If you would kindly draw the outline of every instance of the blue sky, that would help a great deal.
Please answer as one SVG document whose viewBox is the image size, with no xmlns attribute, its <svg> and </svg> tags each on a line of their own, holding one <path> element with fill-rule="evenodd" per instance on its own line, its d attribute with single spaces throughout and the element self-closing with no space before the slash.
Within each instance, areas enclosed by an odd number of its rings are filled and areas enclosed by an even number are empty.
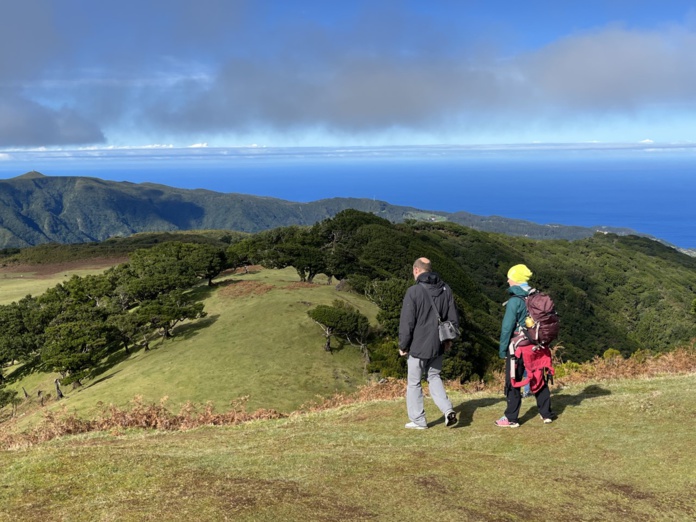
<svg viewBox="0 0 696 522">
<path fill-rule="evenodd" d="M 118 0 L 1 0 L 0 40 L 0 160 L 24 149 L 130 148 L 155 145 L 233 147 L 255 144 L 269 147 L 523 144 L 546 143 L 637 143 L 649 139 L 657 145 L 696 144 L 696 5 L 689 1 L 603 1 L 331 0 Z"/>
</svg>

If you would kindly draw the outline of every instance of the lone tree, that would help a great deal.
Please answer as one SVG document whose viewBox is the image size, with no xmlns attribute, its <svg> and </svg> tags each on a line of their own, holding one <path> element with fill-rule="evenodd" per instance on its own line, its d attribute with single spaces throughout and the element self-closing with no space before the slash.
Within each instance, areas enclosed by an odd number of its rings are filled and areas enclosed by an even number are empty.
<svg viewBox="0 0 696 522">
<path fill-rule="evenodd" d="M 331 337 L 338 337 L 353 345 L 358 345 L 365 359 L 369 362 L 369 356 L 367 348 L 367 342 L 369 331 L 369 323 L 366 317 L 350 304 L 340 300 L 335 300 L 332 306 L 324 305 L 319 305 L 313 309 L 308 311 L 308 316 L 323 329 L 326 340 L 324 350 L 331 352 Z"/>
</svg>

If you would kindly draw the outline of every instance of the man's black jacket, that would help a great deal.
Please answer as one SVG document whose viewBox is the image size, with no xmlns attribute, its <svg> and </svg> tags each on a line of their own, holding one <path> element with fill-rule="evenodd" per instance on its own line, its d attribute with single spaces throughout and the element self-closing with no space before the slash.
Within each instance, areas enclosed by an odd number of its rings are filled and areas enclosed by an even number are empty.
<svg viewBox="0 0 696 522">
<path fill-rule="evenodd" d="M 411 356 L 422 359 L 431 359 L 440 355 L 441 345 L 438 332 L 438 318 L 428 297 L 421 287 L 425 288 L 432 297 L 443 321 L 449 320 L 458 326 L 458 317 L 451 289 L 439 277 L 436 272 L 428 272 L 418 275 L 417 284 L 410 287 L 405 295 L 401 312 L 399 332 L 399 346 L 401 350 L 409 352 Z"/>
</svg>

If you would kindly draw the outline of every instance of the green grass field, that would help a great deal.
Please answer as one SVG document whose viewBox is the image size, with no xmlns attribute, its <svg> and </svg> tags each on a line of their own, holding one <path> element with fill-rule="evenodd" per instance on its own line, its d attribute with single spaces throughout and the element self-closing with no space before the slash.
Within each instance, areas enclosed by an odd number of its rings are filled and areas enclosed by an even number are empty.
<svg viewBox="0 0 696 522">
<path fill-rule="evenodd" d="M 100 403 L 126 406 L 135 396 L 141 396 L 145 402 L 157 402 L 168 396 L 167 407 L 176 411 L 188 401 L 200 404 L 212 401 L 218 410 L 224 410 L 237 398 L 248 396 L 247 409 L 268 408 L 288 412 L 317 397 L 352 391 L 366 382 L 362 358 L 357 347 L 334 344 L 337 349 L 331 354 L 323 350 L 323 332 L 307 316 L 307 310 L 318 304 L 330 304 L 335 299 L 343 299 L 355 305 L 375 324 L 376 307 L 358 295 L 337 291 L 333 286 L 322 284 L 299 284 L 294 269 L 281 270 L 261 270 L 255 273 L 222 277 L 212 289 L 202 286 L 194 290 L 205 304 L 206 318 L 177 326 L 174 339 L 153 342 L 149 351 L 140 349 L 128 355 L 123 350 L 112 355 L 98 375 L 85 381 L 83 387 L 75 390 L 63 388 L 67 400 L 49 404 L 49 409 L 64 405 L 81 415 L 92 416 Z M 55 395 L 53 382 L 57 374 L 33 373 L 8 385 L 22 394 L 22 386 L 32 398 L 23 408 L 36 407 L 38 390 Z M 17 427 L 21 429 L 34 422 L 36 414 L 21 418 Z M 27 276 L 25 290 L 39 284 Z M 5 375 L 13 376 L 10 370 L 5 369 Z"/>
<path fill-rule="evenodd" d="M 58 284 L 63 282 L 73 275 L 78 275 L 83 276 L 102 273 L 106 268 L 101 267 L 99 268 L 69 269 L 52 273 L 47 275 L 38 276 L 28 268 L 26 272 L 0 272 L 0 304 L 8 304 L 20 300 L 29 294 L 34 296 L 39 295 Z"/>
<path fill-rule="evenodd" d="M 504 408 L 501 394 L 451 394 L 461 422 L 449 430 L 429 400 L 426 405 L 431 428 L 426 431 L 404 430 L 405 408 L 403 400 L 377 401 L 279 420 L 256 421 L 234 427 L 207 427 L 185 432 L 129 432 L 120 436 L 104 434 L 62 438 L 24 450 L 0 452 L 0 520 L 132 521 L 139 520 L 359 521 L 364 520 L 518 521 L 693 520 L 696 516 L 693 421 L 696 416 L 696 375 L 580 384 L 553 393 L 553 403 L 560 419 L 548 426 L 539 421 L 533 401 L 525 401 L 520 429 L 500 429 L 492 424 Z"/>
</svg>

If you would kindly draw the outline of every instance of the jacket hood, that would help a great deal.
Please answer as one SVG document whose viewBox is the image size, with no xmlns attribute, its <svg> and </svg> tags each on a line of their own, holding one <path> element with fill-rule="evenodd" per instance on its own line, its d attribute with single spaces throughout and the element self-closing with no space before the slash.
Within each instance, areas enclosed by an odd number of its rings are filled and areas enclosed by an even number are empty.
<svg viewBox="0 0 696 522">
<path fill-rule="evenodd" d="M 438 274 L 434 272 L 427 272 L 419 275 L 417 279 L 417 283 L 423 283 L 429 286 L 429 292 L 435 297 L 440 295 L 444 291 L 445 287 L 445 283 L 440 278 Z"/>
<path fill-rule="evenodd" d="M 444 284 L 436 272 L 424 272 L 419 275 L 417 279 L 417 283 L 424 283 L 433 285 L 440 286 Z"/>
</svg>

